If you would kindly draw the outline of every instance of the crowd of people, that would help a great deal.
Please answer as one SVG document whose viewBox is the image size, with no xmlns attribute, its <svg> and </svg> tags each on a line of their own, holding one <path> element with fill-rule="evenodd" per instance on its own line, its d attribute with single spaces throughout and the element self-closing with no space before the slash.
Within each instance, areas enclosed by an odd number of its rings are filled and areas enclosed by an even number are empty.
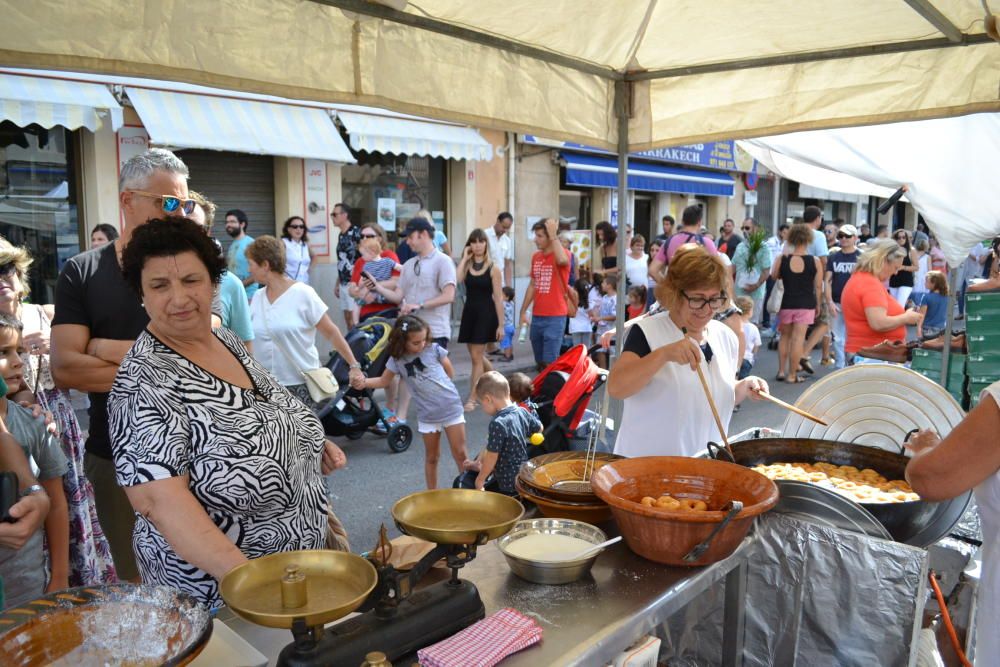
<svg viewBox="0 0 1000 667">
<path fill-rule="evenodd" d="M 437 488 L 442 434 L 446 438 L 459 485 L 511 494 L 532 433 L 541 430 L 530 376 L 499 374 L 492 364 L 512 358 L 518 318 L 539 370 L 553 363 L 570 345 L 596 345 L 595 360 L 611 370 L 607 389 L 626 406 L 615 449 L 624 455 L 692 454 L 722 435 L 701 392 L 711 392 L 724 431 L 739 403 L 769 388 L 753 371 L 765 335 L 778 340 L 779 380 L 796 383 L 813 373 L 810 352 L 822 344 L 822 363 L 839 366 L 855 362 L 858 350 L 885 340 L 902 340 L 913 325 L 921 336 L 942 331 L 949 289 L 929 233 L 879 230 L 877 239 L 850 224 L 826 223 L 816 206 L 770 237 L 749 217 L 739 227 L 727 219 L 716 238 L 703 227 L 703 208 L 687 206 L 677 227 L 669 215 L 663 220 L 668 234 L 650 240 L 601 222 L 596 226 L 595 265 L 578 260 L 553 217 L 534 223 L 529 283 L 518 310 L 513 283 L 512 216 L 503 212 L 487 230 L 472 230 L 457 260 L 426 210 L 409 219 L 394 250 L 379 224 L 356 225 L 346 204 L 335 205 L 331 221 L 339 230 L 335 299 L 349 328 L 383 314 L 394 318 L 384 373 L 369 378 L 310 280 L 312 261 L 304 218 L 291 216 L 279 235 L 248 236 L 248 215 L 237 208 L 224 213 L 228 250 L 211 237 L 216 205 L 188 187 L 188 167 L 168 150 L 153 149 L 124 163 L 119 184 L 123 228 L 100 225 L 91 233 L 92 249 L 69 260 L 59 276 L 53 305 L 33 303 L 27 290 L 30 254 L 0 239 L 0 374 L 8 389 L 0 399 L 0 468 L 17 473 L 22 496 L 0 528 L 0 573 L 8 607 L 68 586 L 139 580 L 177 587 L 215 606 L 220 577 L 246 559 L 291 549 L 349 548 L 349 540 L 327 497 L 324 476 L 346 465 L 346 454 L 326 436 L 317 413 L 331 396 L 324 386 L 316 335 L 324 337 L 348 366 L 351 388 L 385 390 L 388 423 L 404 422 L 412 399 L 423 444 L 426 486 Z M 471 366 L 470 392 L 462 397 L 454 381 L 452 305 L 463 296 L 456 341 L 467 345 Z M 491 418 L 485 451 L 469 455 L 465 414 L 478 408 Z M 970 267 L 987 272 L 986 281 L 966 289 L 988 289 L 1000 272 L 997 245 L 969 256 Z M 619 290 L 627 295 L 621 358 L 611 359 Z M 85 443 L 68 391 L 89 395 L 89 423 Z M 669 448 L 656 435 L 665 423 L 677 425 Z M 925 441 L 926 449 L 946 453 L 959 445 Z M 618 267 L 617 243 L 628 244 L 625 265 Z M 944 454 L 924 457 L 928 467 Z"/>
</svg>

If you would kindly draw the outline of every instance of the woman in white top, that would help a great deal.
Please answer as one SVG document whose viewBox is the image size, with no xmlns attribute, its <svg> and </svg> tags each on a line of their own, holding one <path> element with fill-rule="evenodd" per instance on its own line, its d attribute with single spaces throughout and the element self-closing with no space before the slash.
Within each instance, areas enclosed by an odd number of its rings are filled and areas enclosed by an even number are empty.
<svg viewBox="0 0 1000 667">
<path fill-rule="evenodd" d="M 720 442 L 720 435 L 695 368 L 700 365 L 705 375 L 724 428 L 728 426 L 734 407 L 749 395 L 759 398 L 755 392 L 769 390 L 764 379 L 753 376 L 737 381 L 736 375 L 741 363 L 738 338 L 728 326 L 713 319 L 714 314 L 730 302 L 725 290 L 729 283 L 727 269 L 704 249 L 696 246 L 675 255 L 666 276 L 656 287 L 656 298 L 667 309 L 635 321 L 627 332 L 622 355 L 612 368 L 608 381 L 608 391 L 613 398 L 624 399 L 624 410 L 614 452 L 629 457 L 657 455 L 694 456 L 710 441 Z"/>
<path fill-rule="evenodd" d="M 921 431 L 913 437 L 907 445 L 915 453 L 906 470 L 907 480 L 924 501 L 944 501 L 973 489 L 981 520 L 982 540 L 982 564 L 977 615 L 979 619 L 976 641 L 975 666 L 1000 665 L 1000 634 L 996 633 L 997 621 L 1000 617 L 1000 381 L 989 386 L 982 392 L 979 404 L 942 440 L 934 431 Z"/>
<path fill-rule="evenodd" d="M 626 255 L 625 268 L 627 281 L 629 286 L 646 285 L 648 277 L 648 268 L 649 256 L 644 252 L 645 248 L 645 239 L 641 234 L 637 234 L 630 240 L 630 252 Z"/>
<path fill-rule="evenodd" d="M 311 251 L 308 244 L 308 234 L 304 218 L 297 216 L 292 216 L 285 221 L 282 230 L 282 240 L 285 247 L 285 273 L 290 279 L 304 283 L 309 285 L 309 271 L 311 263 Z"/>
<path fill-rule="evenodd" d="M 310 286 L 287 277 L 284 244 L 272 236 L 260 236 L 246 250 L 251 277 L 265 288 L 254 294 L 250 306 L 255 337 L 253 355 L 279 382 L 311 408 L 315 410 L 319 406 L 312 400 L 301 373 L 321 367 L 315 340 L 317 330 L 349 364 L 351 383 L 363 381 L 364 375 L 352 351 L 340 331 L 327 314 L 328 307 Z"/>
</svg>

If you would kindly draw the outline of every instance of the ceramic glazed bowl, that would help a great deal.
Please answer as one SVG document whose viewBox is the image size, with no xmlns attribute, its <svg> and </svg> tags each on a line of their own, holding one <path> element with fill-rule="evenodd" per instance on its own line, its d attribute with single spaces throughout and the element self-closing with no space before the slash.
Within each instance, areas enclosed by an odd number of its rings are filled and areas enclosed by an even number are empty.
<svg viewBox="0 0 1000 667">
<path fill-rule="evenodd" d="M 523 464 L 519 472 L 518 478 L 524 486 L 537 495 L 553 499 L 589 503 L 594 504 L 598 500 L 590 485 L 579 483 L 587 470 L 591 474 L 608 462 L 622 459 L 621 455 L 597 452 L 589 470 L 586 460 L 586 452 L 560 452 L 543 455 L 530 459 Z"/>
<path fill-rule="evenodd" d="M 676 566 L 702 566 L 724 559 L 737 548 L 751 527 L 754 517 L 772 508 L 780 498 L 777 486 L 765 476 L 739 465 L 712 460 L 683 457 L 638 457 L 609 463 L 596 472 L 591 483 L 597 495 L 609 505 L 626 543 L 636 554 L 653 561 Z M 709 508 L 706 512 L 673 511 L 641 505 L 643 496 L 657 497 L 669 494 L 677 499 L 688 498 L 705 501 Z M 726 514 L 720 509 L 732 500 L 742 501 L 744 507 L 711 542 L 710 546 L 700 558 L 692 562 L 683 561 L 683 557 L 706 538 Z"/>
</svg>

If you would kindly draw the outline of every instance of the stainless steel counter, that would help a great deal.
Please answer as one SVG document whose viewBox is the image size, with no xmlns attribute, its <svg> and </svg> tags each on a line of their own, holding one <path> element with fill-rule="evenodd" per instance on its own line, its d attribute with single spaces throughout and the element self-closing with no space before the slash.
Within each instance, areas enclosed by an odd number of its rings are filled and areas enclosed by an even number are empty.
<svg viewBox="0 0 1000 667">
<path fill-rule="evenodd" d="M 755 539 L 751 536 L 727 559 L 703 568 L 671 568 L 648 561 L 634 554 L 621 542 L 600 555 L 589 577 L 576 583 L 560 586 L 545 586 L 523 581 L 511 573 L 503 556 L 492 542 L 480 549 L 477 558 L 461 570 L 461 576 L 476 584 L 488 615 L 504 607 L 511 607 L 534 618 L 545 629 L 542 642 L 505 660 L 504 667 L 578 665 L 603 665 L 721 579 L 726 578 L 725 630 L 723 637 L 723 665 L 741 664 L 744 630 L 743 615 L 747 560 Z M 218 617 L 273 662 L 282 648 L 292 641 L 291 632 L 260 627 L 238 618 L 227 609 L 221 609 Z M 411 664 L 405 658 L 400 664 Z"/>
</svg>

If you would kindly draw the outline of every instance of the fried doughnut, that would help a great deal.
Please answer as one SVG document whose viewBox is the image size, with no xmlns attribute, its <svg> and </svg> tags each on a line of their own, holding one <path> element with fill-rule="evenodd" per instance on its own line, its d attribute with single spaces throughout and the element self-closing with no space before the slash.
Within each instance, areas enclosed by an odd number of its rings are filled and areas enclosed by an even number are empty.
<svg viewBox="0 0 1000 667">
<path fill-rule="evenodd" d="M 707 504 L 703 501 L 690 498 L 680 499 L 680 509 L 687 511 L 707 511 Z"/>
<path fill-rule="evenodd" d="M 825 481 L 828 477 L 826 473 L 820 472 L 812 472 L 807 475 L 809 481 Z"/>
<path fill-rule="evenodd" d="M 681 502 L 669 496 L 663 496 L 656 501 L 656 508 L 673 511 L 681 509 Z"/>
<path fill-rule="evenodd" d="M 648 507 L 653 507 L 656 503 L 656 501 L 653 497 L 646 496 L 641 499 L 641 504 Z"/>
<path fill-rule="evenodd" d="M 837 485 L 838 488 L 852 491 L 858 488 L 858 486 L 855 482 L 851 481 L 844 481 Z"/>
</svg>

